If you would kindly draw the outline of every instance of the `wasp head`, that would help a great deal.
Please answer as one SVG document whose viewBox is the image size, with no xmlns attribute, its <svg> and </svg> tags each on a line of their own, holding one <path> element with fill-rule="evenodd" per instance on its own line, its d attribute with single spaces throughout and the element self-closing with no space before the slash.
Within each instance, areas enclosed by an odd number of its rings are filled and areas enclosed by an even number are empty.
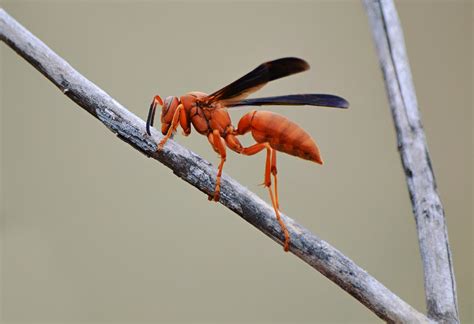
<svg viewBox="0 0 474 324">
<path fill-rule="evenodd" d="M 154 123 L 154 119 L 156 108 L 158 104 L 162 106 L 161 116 L 162 130 L 163 136 L 167 133 L 172 121 L 175 112 L 179 104 L 179 100 L 177 97 L 173 96 L 166 97 L 164 101 L 157 94 L 154 98 L 150 106 L 146 126 L 147 135 L 151 135 L 150 128 Z"/>
</svg>

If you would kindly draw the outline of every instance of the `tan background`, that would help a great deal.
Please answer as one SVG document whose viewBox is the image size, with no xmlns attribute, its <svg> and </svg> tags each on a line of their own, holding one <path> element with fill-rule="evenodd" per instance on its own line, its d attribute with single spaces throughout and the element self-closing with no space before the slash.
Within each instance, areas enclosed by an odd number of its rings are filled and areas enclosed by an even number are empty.
<svg viewBox="0 0 474 324">
<path fill-rule="evenodd" d="M 203 194 L 178 179 L 166 167 L 146 158 L 116 138 L 98 122 L 60 93 L 53 85 L 7 47 L 2 44 L 2 117 L 2 317 L 5 322 L 211 322 L 280 323 L 381 322 L 373 314 L 327 279 L 271 241 L 221 205 L 209 203 Z M 152 95 L 179 95 L 191 90 L 214 91 L 264 61 L 285 56 L 303 57 L 312 65 L 311 71 L 270 84 L 258 95 L 271 95 L 312 91 L 340 94 L 352 103 L 349 111 L 317 109 L 275 108 L 307 129 L 317 139 L 326 162 L 323 168 L 292 157 L 279 155 L 281 209 L 347 255 L 414 307 L 424 312 L 423 278 L 414 223 L 382 79 L 363 7 L 358 1 L 338 2 L 250 2 L 222 4 L 217 2 L 107 2 L 3 1 L 4 8 L 72 65 L 140 117 L 145 118 Z M 459 1 L 431 2 L 409 1 L 398 3 L 422 115 L 439 188 L 446 211 L 458 285 L 461 318 L 466 322 L 473 322 L 472 257 L 472 3 Z M 225 171 L 268 201 L 267 192 L 257 185 L 262 182 L 264 155 L 244 157 L 230 153 Z M 188 138 L 177 136 L 177 141 L 215 163 L 217 158 L 204 138 L 195 132 Z M 246 110 L 232 112 L 235 123 Z"/>
</svg>

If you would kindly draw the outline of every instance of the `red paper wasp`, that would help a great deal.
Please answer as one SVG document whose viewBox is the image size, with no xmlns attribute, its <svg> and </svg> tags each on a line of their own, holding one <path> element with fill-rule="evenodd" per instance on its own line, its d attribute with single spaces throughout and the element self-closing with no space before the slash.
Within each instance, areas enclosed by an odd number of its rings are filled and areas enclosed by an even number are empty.
<svg viewBox="0 0 474 324">
<path fill-rule="evenodd" d="M 282 115 L 268 111 L 252 111 L 246 114 L 240 119 L 236 130 L 232 124 L 227 109 L 240 106 L 286 105 L 302 105 L 321 106 L 339 108 L 348 108 L 348 102 L 344 99 L 335 95 L 323 94 L 300 94 L 248 99 L 246 97 L 264 86 L 268 82 L 310 69 L 308 63 L 301 59 L 289 57 L 267 62 L 262 64 L 244 76 L 221 89 L 209 95 L 201 92 L 191 92 L 180 97 L 170 96 L 163 101 L 159 95 L 154 97 L 149 110 L 146 127 L 148 135 L 153 124 L 156 108 L 158 104 L 162 106 L 161 118 L 163 138 L 158 145 L 158 150 L 162 149 L 166 142 L 181 124 L 185 136 L 191 134 L 191 123 L 198 133 L 206 136 L 214 150 L 218 153 L 220 157 L 214 194 L 212 199 L 219 201 L 220 183 L 223 167 L 226 160 L 226 147 L 240 154 L 247 155 L 253 155 L 265 149 L 267 153 L 264 178 L 264 184 L 268 189 L 275 213 L 284 235 L 284 250 L 289 251 L 290 238 L 285 225 L 280 216 L 278 199 L 277 182 L 276 151 L 282 152 L 321 164 L 323 163 L 319 150 L 315 142 L 309 134 L 299 126 Z M 251 131 L 253 137 L 257 143 L 248 147 L 243 147 L 237 137 Z M 271 187 L 271 174 L 274 179 L 274 193 Z"/>
</svg>

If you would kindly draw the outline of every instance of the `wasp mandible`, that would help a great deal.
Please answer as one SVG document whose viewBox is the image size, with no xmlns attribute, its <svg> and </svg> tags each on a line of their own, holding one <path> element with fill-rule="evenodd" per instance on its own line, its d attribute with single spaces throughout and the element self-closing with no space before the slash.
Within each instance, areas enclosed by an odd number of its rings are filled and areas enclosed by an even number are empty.
<svg viewBox="0 0 474 324">
<path fill-rule="evenodd" d="M 220 157 L 214 193 L 213 197 L 209 198 L 219 202 L 221 177 L 224 164 L 226 160 L 226 147 L 237 153 L 245 155 L 254 155 L 265 149 L 266 153 L 264 180 L 264 186 L 268 188 L 275 214 L 284 235 L 284 250 L 288 252 L 290 244 L 290 237 L 287 229 L 280 216 L 277 183 L 276 150 L 320 164 L 324 164 L 319 149 L 312 137 L 300 126 L 283 116 L 274 112 L 253 110 L 244 115 L 240 120 L 236 129 L 233 126 L 227 109 L 242 106 L 287 105 L 291 106 L 302 105 L 318 106 L 338 108 L 348 108 L 349 104 L 346 100 L 338 96 L 327 94 L 301 94 L 245 99 L 252 93 L 258 90 L 271 81 L 308 70 L 310 65 L 302 59 L 291 57 L 287 57 L 263 63 L 244 76 L 221 89 L 209 95 L 201 92 L 190 92 L 180 97 L 170 96 L 163 101 L 160 96 L 156 95 L 151 103 L 146 124 L 146 131 L 150 135 L 150 126 L 153 126 L 156 108 L 158 104 L 162 107 L 161 118 L 161 131 L 164 136 L 158 144 L 158 150 L 162 149 L 166 142 L 180 125 L 185 136 L 191 134 L 191 123 L 197 132 L 206 136 L 214 150 Z M 250 132 L 257 143 L 246 148 L 241 144 L 237 137 Z M 271 177 L 273 177 L 273 191 Z"/>
</svg>

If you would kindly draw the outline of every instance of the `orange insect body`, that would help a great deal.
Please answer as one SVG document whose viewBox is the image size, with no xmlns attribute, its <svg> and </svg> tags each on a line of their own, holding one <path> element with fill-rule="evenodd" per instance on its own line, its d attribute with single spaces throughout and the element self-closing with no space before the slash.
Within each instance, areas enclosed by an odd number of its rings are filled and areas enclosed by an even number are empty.
<svg viewBox="0 0 474 324">
<path fill-rule="evenodd" d="M 238 130 L 239 134 L 243 134 L 250 130 L 254 139 L 259 143 L 263 143 L 268 142 L 273 149 L 298 157 L 315 162 L 319 164 L 323 164 L 318 147 L 310 135 L 301 127 L 287 118 L 279 114 L 268 111 L 252 111 L 242 117 L 238 125 Z"/>
<path fill-rule="evenodd" d="M 223 167 L 226 160 L 226 147 L 240 154 L 247 155 L 253 155 L 265 149 L 267 153 L 264 178 L 264 184 L 268 189 L 276 217 L 284 234 L 284 250 L 288 251 L 290 243 L 290 237 L 285 225 L 280 216 L 277 185 L 276 151 L 282 152 L 321 164 L 323 163 L 318 147 L 310 135 L 298 125 L 281 115 L 268 111 L 252 111 L 246 114 L 240 119 L 236 130 L 233 126 L 227 108 L 242 106 L 285 105 L 308 105 L 341 108 L 348 108 L 347 100 L 337 96 L 322 94 L 302 94 L 250 99 L 245 99 L 249 94 L 259 89 L 270 81 L 309 69 L 309 65 L 303 60 L 296 58 L 283 58 L 277 60 L 264 63 L 249 73 L 225 87 L 209 95 L 201 92 L 192 92 L 180 97 L 167 97 L 164 102 L 159 96 L 155 96 L 150 108 L 147 120 L 147 132 L 150 136 L 150 128 L 153 124 L 155 111 L 158 104 L 162 106 L 161 118 L 163 138 L 158 145 L 159 151 L 180 125 L 185 136 L 191 134 L 191 123 L 198 133 L 206 136 L 214 150 L 219 154 L 221 160 L 218 169 L 213 200 L 218 201 L 220 197 L 220 183 Z M 250 132 L 257 143 L 245 148 L 236 137 Z M 274 180 L 273 192 L 271 185 L 271 175 Z"/>
</svg>

